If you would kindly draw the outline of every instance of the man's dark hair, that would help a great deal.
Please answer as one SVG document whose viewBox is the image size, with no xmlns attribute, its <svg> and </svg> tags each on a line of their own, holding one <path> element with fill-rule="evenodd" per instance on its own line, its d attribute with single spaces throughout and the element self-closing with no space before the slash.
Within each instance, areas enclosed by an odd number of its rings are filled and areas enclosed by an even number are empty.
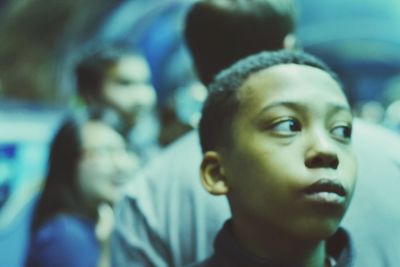
<svg viewBox="0 0 400 267">
<path fill-rule="evenodd" d="M 76 68 L 75 71 L 77 82 L 77 87 L 79 95 L 86 101 L 93 99 L 97 99 L 101 98 L 101 87 L 107 71 L 116 64 L 122 58 L 129 55 L 134 55 L 132 56 L 140 55 L 131 45 L 123 43 L 118 43 L 116 44 L 107 44 L 92 48 L 88 52 L 84 53 L 83 58 Z"/>
<path fill-rule="evenodd" d="M 214 150 L 229 146 L 231 143 L 231 126 L 239 105 L 238 90 L 251 75 L 262 70 L 275 66 L 285 64 L 296 64 L 314 67 L 325 71 L 332 76 L 335 80 L 339 82 L 336 76 L 325 64 L 315 57 L 300 51 L 283 50 L 275 52 L 263 52 L 250 56 L 239 61 L 232 66 L 218 74 L 213 82 L 209 87 L 209 94 L 203 106 L 202 115 L 199 126 L 200 141 L 203 152 Z"/>
<path fill-rule="evenodd" d="M 229 66 L 239 59 L 249 55 L 266 50 L 278 50 L 283 48 L 284 38 L 289 34 L 295 32 L 295 10 L 293 2 L 289 0 L 203 0 L 195 3 L 188 12 L 186 19 L 184 34 L 189 49 L 191 53 L 200 79 L 205 85 L 209 84 L 217 73 Z"/>
</svg>

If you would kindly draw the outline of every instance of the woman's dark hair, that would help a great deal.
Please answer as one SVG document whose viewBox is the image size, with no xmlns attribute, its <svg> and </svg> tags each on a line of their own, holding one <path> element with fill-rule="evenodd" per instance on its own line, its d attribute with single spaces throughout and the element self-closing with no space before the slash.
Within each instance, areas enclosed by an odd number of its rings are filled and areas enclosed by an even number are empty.
<svg viewBox="0 0 400 267">
<path fill-rule="evenodd" d="M 33 219 L 32 228 L 36 229 L 46 220 L 58 213 L 63 212 L 75 212 L 79 206 L 77 182 L 77 167 L 80 159 L 82 143 L 81 136 L 82 121 L 80 121 L 74 117 L 70 116 L 63 121 L 51 144 L 48 165 L 48 170 L 43 191 L 37 205 L 35 214 Z"/>
<path fill-rule="evenodd" d="M 69 114 L 64 118 L 51 143 L 48 162 L 48 169 L 43 190 L 36 206 L 35 212 L 32 223 L 32 230 L 34 231 L 48 219 L 60 213 L 68 213 L 77 214 L 94 218 L 97 216 L 97 211 L 90 210 L 86 207 L 77 184 L 78 164 L 81 157 L 82 145 L 82 131 L 83 125 L 89 121 L 101 121 L 113 128 L 113 123 L 109 118 L 108 110 L 100 109 L 92 109 L 80 114 Z"/>
</svg>

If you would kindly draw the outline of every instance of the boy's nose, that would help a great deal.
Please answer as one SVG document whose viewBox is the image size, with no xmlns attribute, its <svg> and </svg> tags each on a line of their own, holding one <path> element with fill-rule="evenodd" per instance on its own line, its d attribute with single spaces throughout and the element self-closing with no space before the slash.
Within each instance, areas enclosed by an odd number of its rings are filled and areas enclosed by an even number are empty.
<svg viewBox="0 0 400 267">
<path fill-rule="evenodd" d="M 310 140 L 310 145 L 306 153 L 305 164 L 307 168 L 326 168 L 337 169 L 339 163 L 339 159 L 335 148 L 331 141 L 328 137 L 316 136 Z"/>
</svg>

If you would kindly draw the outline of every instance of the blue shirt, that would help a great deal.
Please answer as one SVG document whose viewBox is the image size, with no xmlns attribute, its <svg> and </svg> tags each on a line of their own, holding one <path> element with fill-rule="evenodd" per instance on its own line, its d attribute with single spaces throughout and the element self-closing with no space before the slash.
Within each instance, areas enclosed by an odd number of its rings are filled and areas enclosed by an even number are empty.
<svg viewBox="0 0 400 267">
<path fill-rule="evenodd" d="M 230 211 L 226 198 L 213 196 L 207 193 L 200 183 L 199 168 L 202 156 L 197 133 L 193 131 L 173 144 L 152 161 L 129 186 L 126 197 L 116 206 L 116 229 L 112 238 L 112 267 L 139 266 L 153 266 L 157 267 L 182 266 L 202 261 L 211 255 L 213 241 L 226 220 L 231 217 Z M 371 125 L 356 119 L 354 123 L 353 144 L 359 162 L 358 180 L 353 199 L 342 223 L 343 227 L 351 233 L 354 246 L 354 267 L 398 267 L 400 260 L 400 214 L 398 206 L 400 199 L 400 138 L 395 134 L 377 126 Z"/>
<path fill-rule="evenodd" d="M 59 215 L 47 221 L 33 234 L 26 263 L 26 267 L 97 267 L 100 255 L 100 248 L 95 236 L 95 223 L 86 219 L 68 215 Z"/>
</svg>

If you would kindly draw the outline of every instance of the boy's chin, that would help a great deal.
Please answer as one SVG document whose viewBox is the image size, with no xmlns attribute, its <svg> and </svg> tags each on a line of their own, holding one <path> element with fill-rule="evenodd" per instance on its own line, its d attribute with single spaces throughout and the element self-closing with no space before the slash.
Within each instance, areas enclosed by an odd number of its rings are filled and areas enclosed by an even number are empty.
<svg viewBox="0 0 400 267">
<path fill-rule="evenodd" d="M 299 231 L 298 235 L 302 238 L 315 241 L 327 240 L 328 239 L 337 231 L 340 225 L 341 220 L 337 219 L 327 219 L 325 220 L 321 220 L 313 222 L 309 222 L 304 225 L 305 226 L 299 227 L 302 229 L 296 229 Z"/>
</svg>

